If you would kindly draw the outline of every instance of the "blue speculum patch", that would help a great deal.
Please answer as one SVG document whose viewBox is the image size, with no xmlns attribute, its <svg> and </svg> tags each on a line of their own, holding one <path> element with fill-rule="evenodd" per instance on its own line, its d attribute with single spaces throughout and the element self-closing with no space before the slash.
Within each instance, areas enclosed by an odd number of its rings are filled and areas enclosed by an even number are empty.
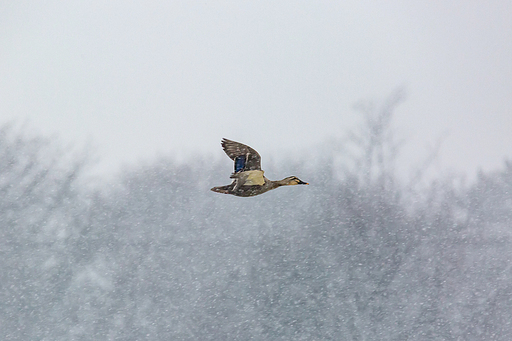
<svg viewBox="0 0 512 341">
<path fill-rule="evenodd" d="M 237 156 L 235 160 L 235 173 L 240 171 L 244 169 L 246 160 L 246 156 Z"/>
</svg>

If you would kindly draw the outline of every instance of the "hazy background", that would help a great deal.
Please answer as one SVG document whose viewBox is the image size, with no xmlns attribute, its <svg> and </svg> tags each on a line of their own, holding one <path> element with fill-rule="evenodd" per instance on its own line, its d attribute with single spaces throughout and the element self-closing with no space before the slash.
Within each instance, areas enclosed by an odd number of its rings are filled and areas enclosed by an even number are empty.
<svg viewBox="0 0 512 341">
<path fill-rule="evenodd" d="M 5 255 L 0 263 L 0 340 L 394 340 L 512 340 L 512 1 L 504 2 L 387 2 L 211 2 L 23 2 L 0 2 L 0 255 Z M 261 152 L 267 176 L 272 179 L 294 174 L 312 185 L 280 189 L 249 199 L 212 193 L 211 186 L 227 184 L 232 164 L 219 147 L 222 136 L 247 143 Z M 440 152 L 429 173 L 433 181 L 426 183 L 423 171 L 406 183 L 407 167 L 416 167 L 441 144 Z M 406 143 L 399 163 L 393 158 L 395 145 L 384 138 L 390 132 L 387 118 L 392 116 L 391 132 Z M 79 150 L 89 144 L 99 161 L 91 178 L 88 160 Z M 46 136 L 61 136 L 48 143 Z"/>
<path fill-rule="evenodd" d="M 35 131 L 61 136 L 67 143 L 81 145 L 92 143 L 100 160 L 96 170 L 101 173 L 111 173 L 124 163 L 130 164 L 159 155 L 183 157 L 190 153 L 215 153 L 221 158 L 220 138 L 226 137 L 250 144 L 269 157 L 324 142 L 341 136 L 357 124 L 359 114 L 353 107 L 360 100 L 381 101 L 398 88 L 405 89 L 406 99 L 395 111 L 394 125 L 397 136 L 408 142 L 402 154 L 404 165 L 418 163 L 441 138 L 443 143 L 436 167 L 470 174 L 480 167 L 486 170 L 498 167 L 512 152 L 512 1 L 412 2 L 408 1 L 232 2 L 168 2 L 84 1 L 0 2 L 0 124 L 8 121 L 27 122 Z"/>
</svg>

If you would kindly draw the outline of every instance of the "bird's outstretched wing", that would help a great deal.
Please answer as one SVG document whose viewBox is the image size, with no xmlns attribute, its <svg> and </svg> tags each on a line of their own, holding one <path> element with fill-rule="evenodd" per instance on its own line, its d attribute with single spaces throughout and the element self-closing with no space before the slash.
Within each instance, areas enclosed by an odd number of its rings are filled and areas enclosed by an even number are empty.
<svg viewBox="0 0 512 341">
<path fill-rule="evenodd" d="M 234 162 L 234 173 L 245 171 L 254 170 L 261 170 L 261 158 L 257 151 L 250 147 L 241 143 L 233 141 L 223 138 L 221 144 L 225 152 Z"/>
</svg>

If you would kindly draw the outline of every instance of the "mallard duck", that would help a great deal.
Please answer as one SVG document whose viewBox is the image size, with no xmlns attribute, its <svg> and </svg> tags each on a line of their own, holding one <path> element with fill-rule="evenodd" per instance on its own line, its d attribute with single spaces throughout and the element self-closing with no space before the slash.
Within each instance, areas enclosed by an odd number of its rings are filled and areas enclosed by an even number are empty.
<svg viewBox="0 0 512 341">
<path fill-rule="evenodd" d="M 264 172 L 261 168 L 261 158 L 257 151 L 250 147 L 241 143 L 222 138 L 221 144 L 225 152 L 234 162 L 234 171 L 230 177 L 235 180 L 229 185 L 214 187 L 211 190 L 218 193 L 231 194 L 236 196 L 247 197 L 259 195 L 281 186 L 296 185 L 308 185 L 308 183 L 302 181 L 295 176 L 290 176 L 278 181 L 271 181 L 264 176 Z"/>
</svg>

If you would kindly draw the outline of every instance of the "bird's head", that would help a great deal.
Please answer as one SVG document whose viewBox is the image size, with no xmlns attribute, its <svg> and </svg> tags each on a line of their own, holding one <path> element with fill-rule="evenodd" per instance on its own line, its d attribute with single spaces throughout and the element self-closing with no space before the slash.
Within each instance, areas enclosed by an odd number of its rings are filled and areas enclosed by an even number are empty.
<svg viewBox="0 0 512 341">
<path fill-rule="evenodd" d="M 291 176 L 282 180 L 283 184 L 286 185 L 309 185 L 309 183 L 305 182 L 304 182 L 295 176 Z"/>
</svg>

